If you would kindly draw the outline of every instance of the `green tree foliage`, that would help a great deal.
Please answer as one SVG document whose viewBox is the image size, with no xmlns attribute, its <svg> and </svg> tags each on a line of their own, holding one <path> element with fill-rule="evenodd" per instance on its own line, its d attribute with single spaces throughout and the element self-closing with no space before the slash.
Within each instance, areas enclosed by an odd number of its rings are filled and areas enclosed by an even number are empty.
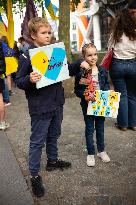
<svg viewBox="0 0 136 205">
<path fill-rule="evenodd" d="M 26 0 L 12 0 L 14 9 L 16 13 L 16 6 L 14 5 L 18 5 L 20 11 L 22 11 L 22 10 L 26 5 Z M 4 8 L 5 12 L 7 8 L 7 0 L 0 0 L 0 7 Z M 34 3 L 38 3 L 39 6 L 42 7 L 42 4 L 43 0 L 34 0 Z M 81 0 L 72 0 L 72 1 L 75 5 L 76 7 L 80 1 Z M 69 0 L 69 4 L 70 2 L 70 0 Z"/>
<path fill-rule="evenodd" d="M 79 2 L 80 4 L 80 0 L 72 0 L 72 1 L 75 5 L 76 7 L 78 4 Z"/>
<path fill-rule="evenodd" d="M 21 13 L 23 9 L 26 5 L 26 0 L 12 0 L 13 6 L 13 7 L 16 13 L 16 5 L 17 5 Z M 4 8 L 5 12 L 7 9 L 7 0 L 0 0 L 0 7 Z M 38 3 L 38 4 L 41 8 L 43 0 L 34 0 L 34 3 Z"/>
</svg>

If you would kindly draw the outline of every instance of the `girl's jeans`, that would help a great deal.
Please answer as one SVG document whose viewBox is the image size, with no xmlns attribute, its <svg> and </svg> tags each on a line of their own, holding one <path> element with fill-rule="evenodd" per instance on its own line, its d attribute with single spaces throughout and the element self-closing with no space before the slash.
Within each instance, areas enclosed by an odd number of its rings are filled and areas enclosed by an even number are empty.
<svg viewBox="0 0 136 205">
<path fill-rule="evenodd" d="M 114 86 L 115 90 L 116 91 L 121 93 L 121 96 L 119 110 L 117 119 L 117 123 L 119 127 L 136 127 L 136 90 L 134 91 L 136 88 L 136 81 L 133 79 L 136 79 L 136 59 L 126 60 L 115 59 L 114 57 L 110 70 L 110 76 Z M 133 86 L 132 84 L 133 82 Z"/>
<path fill-rule="evenodd" d="M 98 152 L 103 152 L 104 150 L 104 124 L 105 118 L 103 117 L 99 117 L 88 115 L 87 114 L 87 106 L 85 102 L 85 104 L 81 102 L 81 105 L 83 113 L 85 124 L 85 131 L 86 143 L 87 147 L 88 155 L 93 155 L 95 154 L 94 139 L 93 141 L 94 127 L 96 130 L 96 138 L 97 148 Z M 94 126 L 95 123 L 95 128 Z"/>
</svg>

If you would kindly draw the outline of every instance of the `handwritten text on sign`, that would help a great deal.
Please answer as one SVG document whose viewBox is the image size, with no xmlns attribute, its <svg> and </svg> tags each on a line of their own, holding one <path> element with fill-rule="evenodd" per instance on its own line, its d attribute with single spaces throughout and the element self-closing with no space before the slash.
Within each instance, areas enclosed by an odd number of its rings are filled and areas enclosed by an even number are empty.
<svg viewBox="0 0 136 205">
<path fill-rule="evenodd" d="M 37 71 L 41 73 L 42 75 L 42 76 L 41 80 L 37 82 L 37 88 L 39 88 L 47 86 L 64 80 L 69 78 L 69 74 L 67 62 L 65 47 L 63 43 L 61 42 L 59 43 L 57 43 L 33 49 L 30 49 L 29 52 L 31 60 L 32 67 L 34 71 Z"/>
</svg>

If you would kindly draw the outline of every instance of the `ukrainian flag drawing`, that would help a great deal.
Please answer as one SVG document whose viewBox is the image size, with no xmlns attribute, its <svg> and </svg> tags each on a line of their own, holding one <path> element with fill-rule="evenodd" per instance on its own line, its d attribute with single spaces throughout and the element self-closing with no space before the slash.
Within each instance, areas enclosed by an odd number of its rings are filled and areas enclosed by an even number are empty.
<svg viewBox="0 0 136 205">
<path fill-rule="evenodd" d="M 66 52 L 65 47 L 63 42 L 59 42 L 59 43 L 52 44 L 41 47 L 36 48 L 32 49 L 29 49 L 30 58 L 33 71 L 35 71 L 42 74 L 42 78 L 36 83 L 36 88 L 38 88 L 38 89 L 58 82 L 63 81 L 70 78 L 69 73 L 67 61 Z"/>
</svg>

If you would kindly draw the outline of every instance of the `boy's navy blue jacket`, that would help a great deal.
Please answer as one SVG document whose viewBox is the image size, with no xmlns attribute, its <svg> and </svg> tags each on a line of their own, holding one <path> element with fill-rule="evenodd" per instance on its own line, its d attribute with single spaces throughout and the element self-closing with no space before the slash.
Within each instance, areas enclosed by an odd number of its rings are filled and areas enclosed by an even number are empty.
<svg viewBox="0 0 136 205">
<path fill-rule="evenodd" d="M 27 52 L 19 57 L 19 65 L 18 70 L 16 76 L 16 80 L 17 86 L 25 91 L 26 97 L 28 101 L 29 112 L 30 116 L 37 115 L 41 115 L 45 113 L 53 112 L 58 106 L 62 106 L 64 103 L 64 90 L 61 82 L 50 85 L 43 88 L 37 89 L 35 83 L 31 83 L 30 80 L 30 74 L 33 70 L 32 69 L 31 63 L 29 55 L 29 52 Z M 31 49 L 36 47 L 33 45 L 29 47 Z"/>
<path fill-rule="evenodd" d="M 81 60 L 78 60 L 78 61 L 72 64 L 71 64 L 69 69 L 70 73 L 71 76 L 75 76 L 75 93 L 77 97 L 81 98 L 82 102 L 85 101 L 84 92 L 87 87 L 88 86 L 79 84 L 79 82 L 82 76 L 82 72 L 80 68 Z M 98 69 L 98 77 L 99 85 L 101 90 L 105 91 L 110 89 L 110 86 L 108 78 L 108 72 L 101 66 L 97 65 Z"/>
</svg>

